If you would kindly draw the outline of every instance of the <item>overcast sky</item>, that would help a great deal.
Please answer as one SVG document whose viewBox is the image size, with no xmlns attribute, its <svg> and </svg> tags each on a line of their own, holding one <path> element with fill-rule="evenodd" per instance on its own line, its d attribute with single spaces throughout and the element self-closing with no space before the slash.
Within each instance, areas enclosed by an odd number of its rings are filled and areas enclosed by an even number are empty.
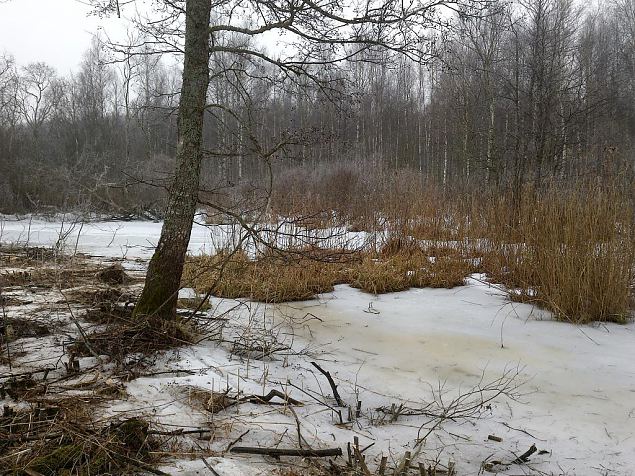
<svg viewBox="0 0 635 476">
<path fill-rule="evenodd" d="M 71 70 L 76 70 L 83 53 L 88 47 L 92 37 L 101 27 L 112 37 L 125 30 L 125 20 L 116 18 L 104 20 L 88 15 L 91 8 L 80 0 L 0 0 L 0 53 L 5 52 L 12 54 L 20 65 L 38 61 L 43 61 L 54 66 L 62 76 Z"/>
</svg>

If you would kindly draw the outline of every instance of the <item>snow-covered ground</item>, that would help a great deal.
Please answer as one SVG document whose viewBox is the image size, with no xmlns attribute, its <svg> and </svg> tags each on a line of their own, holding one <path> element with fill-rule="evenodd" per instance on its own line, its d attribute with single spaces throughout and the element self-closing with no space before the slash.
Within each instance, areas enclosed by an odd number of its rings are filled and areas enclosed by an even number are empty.
<svg viewBox="0 0 635 476">
<path fill-rule="evenodd" d="M 270 327 L 293 320 L 294 349 L 308 349 L 309 354 L 271 360 L 249 360 L 249 377 L 245 373 L 246 359 L 230 360 L 225 347 L 206 342 L 180 353 L 180 358 L 170 364 L 176 368 L 206 369 L 197 376 L 138 379 L 129 389 L 140 402 L 149 402 L 163 394 L 164 414 L 182 418 L 182 403 L 173 403 L 175 387 L 191 385 L 222 390 L 228 382 L 235 391 L 240 376 L 240 391 L 260 394 L 272 387 L 283 388 L 300 401 L 306 396 L 285 382 L 330 396 L 328 384 L 309 363 L 316 358 L 340 383 L 340 392 L 346 403 L 354 407 L 358 398 L 362 403 L 362 417 L 348 430 L 333 425 L 339 420 L 329 410 L 308 399 L 307 406 L 297 410 L 306 440 L 314 447 L 344 446 L 356 434 L 362 447 L 374 443 L 366 459 L 378 464 L 381 455 L 392 455 L 396 460 L 414 445 L 423 417 L 399 418 L 396 423 L 377 425 L 371 421 L 379 416 L 375 409 L 405 402 L 412 409 L 432 400 L 432 391 L 442 382 L 447 392 L 446 399 L 493 380 L 507 372 L 516 373 L 522 396 L 516 401 L 501 396 L 476 419 L 449 421 L 426 442 L 421 458 L 457 461 L 458 475 L 479 474 L 483 460 L 511 461 L 534 444 L 546 453 L 533 457 L 529 465 L 496 466 L 499 474 L 635 475 L 635 325 L 612 325 L 582 328 L 553 321 L 528 305 L 508 304 L 502 294 L 479 280 L 470 280 L 467 286 L 450 290 L 419 289 L 375 297 L 343 285 L 319 300 L 272 307 L 253 305 L 252 316 L 268 316 Z M 237 419 L 229 440 L 252 428 L 241 444 L 272 447 L 286 430 L 281 446 L 297 446 L 294 416 L 252 406 L 225 418 Z M 226 470 L 233 464 L 235 472 L 221 474 L 249 474 L 244 468 L 245 458 L 218 459 Z M 202 463 L 192 462 L 175 467 L 205 470 Z M 488 434 L 502 437 L 502 442 L 488 441 Z M 250 418 L 259 422 L 256 431 Z"/>
<path fill-rule="evenodd" d="M 158 241 L 161 232 L 162 222 L 141 221 L 83 221 L 70 215 L 63 222 L 60 216 L 53 220 L 47 220 L 40 217 L 29 217 L 17 219 L 9 216 L 0 217 L 0 242 L 33 246 L 55 246 L 62 237 L 61 244 L 67 251 L 77 251 L 96 256 L 133 259 L 149 259 Z M 226 227 L 207 227 L 195 222 L 193 229 L 189 249 L 193 253 L 212 252 L 216 246 L 230 230 Z"/>
<path fill-rule="evenodd" d="M 450 290 L 420 289 L 374 297 L 346 287 L 338 288 L 330 301 L 312 313 L 323 318 L 323 322 L 310 321 L 313 338 L 319 342 L 333 341 L 331 354 L 344 361 L 349 361 L 348 380 L 356 379 L 362 386 L 416 401 L 428 398 L 427 385 L 445 380 L 447 389 L 457 389 L 478 385 L 483 373 L 487 382 L 511 367 L 522 369 L 518 378 L 527 380 L 520 391 L 526 392 L 521 402 L 499 400 L 487 421 L 476 426 L 464 425 L 455 432 L 469 437 L 470 441 L 455 438 L 456 449 L 452 452 L 462 474 L 471 474 L 491 452 L 501 456 L 506 451 L 523 452 L 533 441 L 539 448 L 552 451 L 536 469 L 555 474 L 633 474 L 635 467 L 635 326 L 578 327 L 553 321 L 526 305 L 510 305 L 499 292 L 478 281 L 470 280 L 467 286 Z M 483 444 L 490 433 L 503 437 L 504 443 Z M 379 314 L 366 313 L 370 304 Z M 536 437 L 506 427 L 505 423 Z"/>
<path fill-rule="evenodd" d="M 195 369 L 196 375 L 166 374 L 133 380 L 126 387 L 131 398 L 112 405 L 112 413 L 153 408 L 157 419 L 165 425 L 219 428 L 210 445 L 220 451 L 246 431 L 239 445 L 298 447 L 297 420 L 287 407 L 240 404 L 211 416 L 190 403 L 185 390 L 189 385 L 220 392 L 228 386 L 245 394 L 263 394 L 274 388 L 285 391 L 306 405 L 295 408 L 302 437 L 312 448 L 343 447 L 357 435 L 362 448 L 374 443 L 365 453 L 368 464 L 377 465 L 382 455 L 397 460 L 413 448 L 426 416 L 402 416 L 390 423 L 376 408 L 402 404 L 414 410 L 433 400 L 442 385 L 444 402 L 503 376 L 514 376 L 521 396 L 515 400 L 501 395 L 471 418 L 448 420 L 427 438 L 418 460 L 456 461 L 457 475 L 479 475 L 484 461 L 511 462 L 534 443 L 544 454 L 534 454 L 527 465 L 493 466 L 500 474 L 635 475 L 635 324 L 620 325 L 578 326 L 553 321 L 548 315 L 527 305 L 509 303 L 501 292 L 475 275 L 465 286 L 449 290 L 418 289 L 376 296 L 343 285 L 313 301 L 271 306 L 247 302 L 231 313 L 221 341 L 208 341 L 164 355 L 156 365 L 161 369 Z M 84 224 L 77 250 L 99 256 L 147 258 L 160 230 L 160 223 L 136 222 Z M 268 474 L 277 462 L 262 457 L 220 456 L 206 459 L 219 475 Z M 265 334 L 290 347 L 261 360 L 258 355 L 237 355 L 227 341 Z M 333 374 L 345 403 L 353 407 L 361 400 L 361 415 L 351 424 L 339 425 L 334 399 L 326 379 L 310 364 L 313 360 Z M 59 235 L 60 223 L 32 222 L 29 245 L 53 245 Z M 162 468 L 169 473 L 210 474 L 202 460 L 180 460 Z M 24 242 L 27 222 L 5 221 L 1 241 Z M 209 250 L 214 232 L 204 227 L 195 227 L 190 245 L 192 251 Z M 212 299 L 212 312 L 219 313 L 234 306 L 236 301 Z M 488 434 L 502 438 L 501 442 L 488 440 Z"/>
<path fill-rule="evenodd" d="M 97 219 L 87 220 L 69 214 L 48 219 L 30 216 L 18 218 L 6 215 L 0 215 L 0 243 L 19 244 L 27 246 L 58 246 L 67 252 L 80 252 L 99 257 L 135 259 L 150 259 L 160 237 L 162 222 L 101 220 Z M 365 232 L 348 232 L 343 229 L 315 230 L 310 232 L 287 223 L 272 225 L 261 225 L 257 226 L 264 238 L 282 245 L 300 246 L 310 243 L 319 243 L 325 247 L 343 247 L 354 248 L 361 247 L 369 238 Z M 188 251 L 193 254 L 212 253 L 216 250 L 241 241 L 246 233 L 239 225 L 206 225 L 202 215 L 197 215 L 192 231 Z M 253 241 L 248 240 L 243 244 L 247 252 L 253 245 Z"/>
</svg>

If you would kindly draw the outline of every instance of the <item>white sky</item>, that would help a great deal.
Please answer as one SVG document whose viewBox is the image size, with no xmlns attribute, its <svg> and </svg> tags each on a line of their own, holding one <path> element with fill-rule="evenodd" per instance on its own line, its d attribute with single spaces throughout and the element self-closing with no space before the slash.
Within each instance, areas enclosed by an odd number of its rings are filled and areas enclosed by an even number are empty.
<svg viewBox="0 0 635 476">
<path fill-rule="evenodd" d="M 114 18 L 102 20 L 94 16 L 87 16 L 92 9 L 80 0 L 0 0 L 0 53 L 4 52 L 12 54 L 20 65 L 38 61 L 44 61 L 57 69 L 58 73 L 65 75 L 71 70 L 76 70 L 84 52 L 88 47 L 92 37 L 102 27 L 110 35 L 116 36 L 126 29 L 126 20 Z"/>
</svg>

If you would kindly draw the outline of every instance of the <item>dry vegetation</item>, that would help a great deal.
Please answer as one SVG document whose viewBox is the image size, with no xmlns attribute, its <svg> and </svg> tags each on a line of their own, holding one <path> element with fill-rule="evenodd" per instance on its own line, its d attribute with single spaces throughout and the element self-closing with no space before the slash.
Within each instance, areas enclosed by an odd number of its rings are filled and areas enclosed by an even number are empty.
<svg viewBox="0 0 635 476">
<path fill-rule="evenodd" d="M 210 292 L 218 297 L 235 298 L 247 298 L 264 302 L 284 302 L 313 299 L 316 294 L 330 292 L 335 284 L 349 284 L 370 293 L 378 294 L 405 290 L 414 287 L 450 288 L 464 284 L 464 279 L 475 270 L 470 259 L 465 259 L 459 252 L 454 255 L 435 255 L 436 249 L 425 249 L 417 245 L 404 248 L 394 240 L 386 243 L 378 252 L 374 251 L 351 253 L 339 250 L 326 250 L 329 256 L 339 258 L 335 259 L 296 255 L 280 256 L 265 255 L 253 260 L 241 251 L 232 255 L 227 252 L 222 252 L 216 255 L 190 256 L 187 261 L 182 282 L 183 287 L 192 287 L 200 293 Z"/>
<path fill-rule="evenodd" d="M 375 238 L 367 248 L 336 262 L 310 257 L 266 256 L 253 260 L 240 251 L 227 261 L 228 251 L 214 257 L 190 257 L 182 285 L 226 297 L 242 297 L 269 302 L 303 300 L 331 290 L 334 284 L 346 283 L 371 293 L 400 291 L 413 287 L 459 287 L 472 272 L 484 272 L 490 281 L 506 286 L 511 300 L 526 302 L 548 309 L 559 319 L 575 322 L 607 321 L 624 322 L 630 316 L 635 260 L 635 234 L 632 186 L 617 178 L 587 179 L 572 183 L 552 182 L 538 186 L 532 184 L 512 190 L 483 191 L 449 190 L 423 182 L 416 173 L 378 171 L 376 175 L 367 175 L 358 164 L 340 164 L 318 170 L 294 169 L 281 174 L 272 194 L 270 216 L 290 216 L 309 229 L 345 227 L 350 231 L 364 231 Z"/>
<path fill-rule="evenodd" d="M 491 281 L 506 285 L 512 299 L 536 304 L 553 311 L 558 318 L 580 322 L 595 320 L 623 322 L 628 314 L 634 255 L 632 203 L 623 192 L 588 185 L 564 190 L 553 185 L 540 191 L 528 189 L 518 196 L 475 197 L 470 195 L 451 197 L 424 187 L 399 188 L 397 182 L 387 209 L 368 214 L 366 208 L 371 200 L 363 200 L 363 215 L 355 216 L 355 198 L 349 198 L 347 213 L 324 214 L 313 226 L 340 225 L 338 219 L 369 231 L 386 230 L 365 250 L 305 248 L 287 250 L 267 249 L 254 260 L 245 252 L 226 250 L 214 256 L 189 257 L 182 285 L 227 297 L 243 297 L 268 302 L 303 300 L 333 289 L 335 284 L 346 283 L 370 293 L 394 292 L 414 287 L 451 287 L 463 285 L 470 273 L 485 272 Z M 29 274 L 18 276 L 2 271 L 3 286 L 37 286 L 40 293 L 63 289 L 63 300 L 50 304 L 82 306 L 82 325 L 95 327 L 64 348 L 66 373 L 9 376 L 3 379 L 0 394 L 21 402 L 20 407 L 7 407 L 0 419 L 0 455 L 15 474 L 127 474 L 145 472 L 161 473 L 155 467 L 171 454 L 177 430 L 163 431 L 142 414 L 127 415 L 119 421 L 95 418 L 95 409 L 111 400 L 125 398 L 125 379 L 134 379 L 156 352 L 198 341 L 203 332 L 186 322 L 132 321 L 130 305 L 137 290 L 131 288 L 136 280 L 117 265 L 105 268 L 77 257 L 73 260 L 35 250 L 0 250 L 0 263 L 7 269 L 28 268 Z M 291 349 L 266 335 L 255 340 L 252 328 L 231 343 L 231 354 L 242 357 L 287 352 Z M 2 355 L 16 339 L 45 336 L 55 330 L 33 318 L 28 321 L 4 317 L 2 331 Z M 264 396 L 241 397 L 226 393 L 190 393 L 189 399 L 208 406 L 207 411 L 214 414 L 241 403 L 264 400 Z M 114 373 L 101 375 L 90 368 L 75 368 L 72 363 L 95 356 L 106 357 Z M 393 421 L 430 410 L 386 405 L 382 410 Z M 363 474 L 363 458 L 352 457 L 333 474 Z M 196 310 L 208 304 L 197 298 L 180 300 L 180 306 Z M 438 410 L 432 428 L 449 418 L 447 408 Z M 1 305 L 18 306 L 11 296 L 2 297 Z M 309 207 L 295 211 L 296 216 L 315 214 Z M 394 474 L 402 474 L 402 463 L 397 460 Z M 482 409 L 482 401 L 463 407 Z"/>
<path fill-rule="evenodd" d="M 493 226 L 487 237 L 487 252 L 483 259 L 482 266 L 492 279 L 509 287 L 512 299 L 534 303 L 551 311 L 559 319 L 577 322 L 604 321 L 624 322 L 629 316 L 630 294 L 634 275 L 635 249 L 632 202 L 625 194 L 609 188 L 586 185 L 563 190 L 554 185 L 539 193 L 534 190 L 527 191 L 517 210 L 505 223 L 501 218 L 491 223 L 504 225 Z M 501 201 L 495 214 L 499 216 L 510 212 Z"/>
<path fill-rule="evenodd" d="M 133 474 L 142 471 L 154 471 L 152 467 L 158 460 L 155 452 L 160 446 L 159 440 L 148 433 L 149 423 L 140 418 L 131 418 L 116 422 L 112 421 L 99 422 L 94 419 L 94 407 L 101 399 L 90 399 L 79 397 L 69 397 L 15 411 L 7 406 L 0 418 L 0 442 L 5 468 L 11 468 L 11 474 L 40 474 L 44 475 L 71 474 L 83 475 L 94 474 Z"/>
<path fill-rule="evenodd" d="M 243 251 L 232 254 L 222 252 L 214 256 L 198 256 L 189 258 L 185 268 L 182 281 L 183 285 L 204 293 L 211 289 L 214 294 L 221 297 L 232 298 L 245 297 L 264 302 L 281 302 L 311 299 L 315 294 L 332 291 L 337 275 L 337 270 L 328 263 L 309 259 L 294 260 L 268 256 L 255 261 L 249 259 Z"/>
<path fill-rule="evenodd" d="M 162 431 L 144 412 L 132 411 L 113 417 L 103 410 L 114 400 L 126 400 L 125 382 L 153 363 L 157 352 L 189 344 L 199 328 L 181 321 L 132 320 L 130 303 L 140 277 L 130 275 L 118 264 L 103 266 L 84 256 L 68 256 L 38 248 L 0 248 L 0 365 L 4 366 L 0 379 L 0 397 L 4 402 L 0 415 L 0 461 L 3 466 L 2 474 L 54 475 L 125 474 L 165 474 L 155 468 L 169 452 L 179 449 L 171 432 Z M 24 347 L 25 340 L 41 344 Z M 59 352 L 59 359 L 52 364 L 50 358 Z M 29 270 L 19 275 L 20 268 Z M 53 311 L 58 318 L 50 318 Z M 38 366 L 39 359 L 46 361 Z"/>
<path fill-rule="evenodd" d="M 130 295 L 139 288 L 134 286 L 135 278 L 116 265 L 105 267 L 89 262 L 63 259 L 42 263 L 41 270 L 53 268 L 60 272 L 40 275 L 51 277 L 52 281 L 40 282 L 35 290 L 47 305 L 64 308 L 64 322 L 56 327 L 40 323 L 35 309 L 25 307 L 22 292 L 29 284 L 14 285 L 8 291 L 21 298 L 10 304 L 10 315 L 5 315 L 0 333 L 0 355 L 6 355 L 9 372 L 0 374 L 0 399 L 6 399 L 0 418 L 0 459 L 8 474 L 52 475 L 127 474 L 165 474 L 158 467 L 174 458 L 200 458 L 252 452 L 253 448 L 236 446 L 241 436 L 220 450 L 209 445 L 236 424 L 234 411 L 230 415 L 227 409 L 244 405 L 266 406 L 267 412 L 282 407 L 292 413 L 297 422 L 300 448 L 263 448 L 298 456 L 294 451 L 307 451 L 315 456 L 342 456 L 339 444 L 321 450 L 302 448 L 301 421 L 306 415 L 292 409 L 304 407 L 305 403 L 274 387 L 265 390 L 265 376 L 262 393 L 246 394 L 239 389 L 218 391 L 184 385 L 184 402 L 206 415 L 216 415 L 201 426 L 176 427 L 161 420 L 152 407 L 145 404 L 113 411 L 111 405 L 135 399 L 134 392 L 127 393 L 126 383 L 140 377 L 180 373 L 193 376 L 199 372 L 189 369 L 166 369 L 156 366 L 159 352 L 189 344 L 201 337 L 208 320 L 185 319 L 168 322 L 131 320 Z M 294 279 L 304 280 L 305 292 L 319 292 L 307 286 L 330 286 L 347 275 L 356 276 L 362 268 L 384 262 L 398 263 L 396 274 L 413 265 L 433 269 L 449 255 L 463 259 L 458 253 L 438 251 L 438 261 L 430 260 L 426 251 L 392 241 L 377 253 L 358 259 L 343 251 L 304 250 L 313 260 L 298 252 L 294 262 L 288 255 L 270 252 L 257 261 L 249 261 L 243 253 L 203 258 L 213 265 L 225 263 L 225 269 L 235 277 L 245 274 L 257 290 L 270 297 L 268 286 L 280 286 L 287 290 Z M 288 331 L 287 325 L 257 324 L 249 319 L 217 340 L 226 345 L 231 355 L 241 359 L 306 355 L 304 350 L 294 350 L 285 341 Z M 424 408 L 433 432 L 447 419 L 475 417 L 474 409 L 479 409 L 494 396 L 515 398 L 516 385 L 511 374 L 491 385 L 465 394 L 448 407 L 439 407 L 436 398 Z M 367 464 L 361 456 L 363 450 L 355 437 L 353 445 L 357 455 L 324 463 L 303 462 L 298 474 L 362 474 L 359 469 Z M 52 337 L 53 352 L 61 352 L 56 362 L 37 365 L 38 346 L 28 347 L 29 355 L 16 354 L 21 339 Z M 61 293 L 64 284 L 58 280 L 66 268 L 76 269 L 86 265 L 87 272 L 75 288 L 64 288 L 62 303 L 48 298 Z M 375 425 L 371 410 L 362 410 L 360 400 L 357 413 L 350 412 L 346 422 L 338 409 L 340 429 L 366 418 Z M 388 474 L 405 474 L 402 459 L 388 462 L 384 456 L 382 465 L 388 464 Z M 311 399 L 331 411 L 327 395 Z M 435 456 L 426 456 L 430 468 L 443 466 Z M 410 415 L 393 413 L 391 421 L 406 420 Z M 386 407 L 406 409 L 387 400 Z M 291 270 L 275 282 L 273 275 Z M 269 280 L 259 288 L 255 284 L 258 279 Z M 321 281 L 314 281 L 317 274 L 329 276 Z M 406 453 L 403 461 L 410 460 L 410 453 Z M 25 257 L 30 252 L 25 249 L 20 256 Z M 290 295 L 276 294 L 282 300 Z M 407 409 L 415 414 L 422 410 Z M 73 323 L 79 332 L 73 333 Z"/>
</svg>

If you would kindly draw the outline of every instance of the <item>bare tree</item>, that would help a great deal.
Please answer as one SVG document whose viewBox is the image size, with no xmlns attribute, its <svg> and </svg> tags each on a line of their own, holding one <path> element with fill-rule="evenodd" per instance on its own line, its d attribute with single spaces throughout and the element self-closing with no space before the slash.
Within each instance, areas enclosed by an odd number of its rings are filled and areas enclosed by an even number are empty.
<svg viewBox="0 0 635 476">
<path fill-rule="evenodd" d="M 158 11 L 159 20 L 138 23 L 148 44 L 170 51 L 184 51 L 183 81 L 179 109 L 179 138 L 177 144 L 177 169 L 172 186 L 160 241 L 149 265 L 145 286 L 136 308 L 136 315 L 157 314 L 168 319 L 174 315 L 182 270 L 197 202 L 202 150 L 201 136 L 209 76 L 209 59 L 226 56 L 240 59 L 243 64 L 262 62 L 274 67 L 272 81 L 284 79 L 301 87 L 310 82 L 323 93 L 328 95 L 337 92 L 338 82 L 325 72 L 336 70 L 341 63 L 357 59 L 378 62 L 399 54 L 416 61 L 426 61 L 433 55 L 428 40 L 431 29 L 444 23 L 442 9 L 457 10 L 466 15 L 477 15 L 485 2 L 476 1 L 458 2 L 419 1 L 406 4 L 389 1 L 369 0 L 356 4 L 327 0 L 288 0 L 280 2 L 257 1 L 243 2 L 228 0 L 214 3 L 214 20 L 210 26 L 211 1 L 207 0 L 163 1 Z M 278 32 L 287 36 L 286 52 L 271 53 L 257 41 L 235 41 L 235 37 L 256 38 Z M 185 20 L 185 38 L 183 48 L 178 39 L 183 16 Z M 102 3 L 101 8 L 119 9 L 120 4 Z M 207 108 L 227 110 L 225 105 L 207 104 Z M 387 51 L 388 55 L 374 55 L 375 51 Z M 262 149 L 261 156 L 271 156 Z"/>
<path fill-rule="evenodd" d="M 15 76 L 14 72 L 15 66 L 13 57 L 6 55 L 0 56 L 0 110 L 4 110 L 12 100 L 14 96 L 11 91 Z"/>
<path fill-rule="evenodd" d="M 160 239 L 155 252 L 150 262 L 143 292 L 135 309 L 135 315 L 140 316 L 156 313 L 165 317 L 173 317 L 186 253 L 198 198 L 199 179 L 202 156 L 202 141 L 203 121 L 209 77 L 209 26 L 211 5 L 209 0 L 186 0 L 185 55 L 183 73 L 183 81 L 179 106 L 177 157 L 177 171 L 169 195 L 169 201 Z"/>
<path fill-rule="evenodd" d="M 278 183 L 303 176 L 317 183 L 321 169 L 341 169 L 338 161 L 355 162 L 357 167 L 407 169 L 413 180 L 438 182 L 450 194 L 455 186 L 521 189 L 526 181 L 539 185 L 550 180 L 571 180 L 588 173 L 633 173 L 632 156 L 635 145 L 635 57 L 633 0 L 610 0 L 601 7 L 582 7 L 568 0 L 479 1 L 462 4 L 417 2 L 404 6 L 380 2 L 241 2 L 224 0 L 213 4 L 207 47 L 210 69 L 202 131 L 201 199 L 241 203 L 256 207 L 251 188 L 266 195 L 272 169 Z M 183 71 L 172 61 L 184 53 L 185 0 L 146 2 L 118 2 L 122 13 L 143 12 L 132 35 L 120 45 L 111 45 L 116 55 L 93 43 L 74 73 L 62 79 L 44 65 L 22 68 L 6 55 L 0 59 L 0 178 L 5 191 L 4 210 L 34 211 L 38 204 L 70 207 L 89 202 L 106 213 L 162 217 L 175 160 L 179 90 Z M 116 1 L 93 0 L 105 10 L 116 12 Z M 15 171 L 27 165 L 33 173 L 28 177 Z M 143 185 L 127 188 L 131 174 Z M 336 206 L 334 199 L 327 199 L 323 206 Z"/>
<path fill-rule="evenodd" d="M 20 80 L 20 84 L 18 96 L 18 108 L 23 119 L 31 129 L 34 136 L 37 137 L 42 126 L 52 113 L 59 103 L 63 94 L 60 83 L 56 79 L 55 69 L 42 62 L 38 62 L 30 64 L 23 68 Z"/>
</svg>

